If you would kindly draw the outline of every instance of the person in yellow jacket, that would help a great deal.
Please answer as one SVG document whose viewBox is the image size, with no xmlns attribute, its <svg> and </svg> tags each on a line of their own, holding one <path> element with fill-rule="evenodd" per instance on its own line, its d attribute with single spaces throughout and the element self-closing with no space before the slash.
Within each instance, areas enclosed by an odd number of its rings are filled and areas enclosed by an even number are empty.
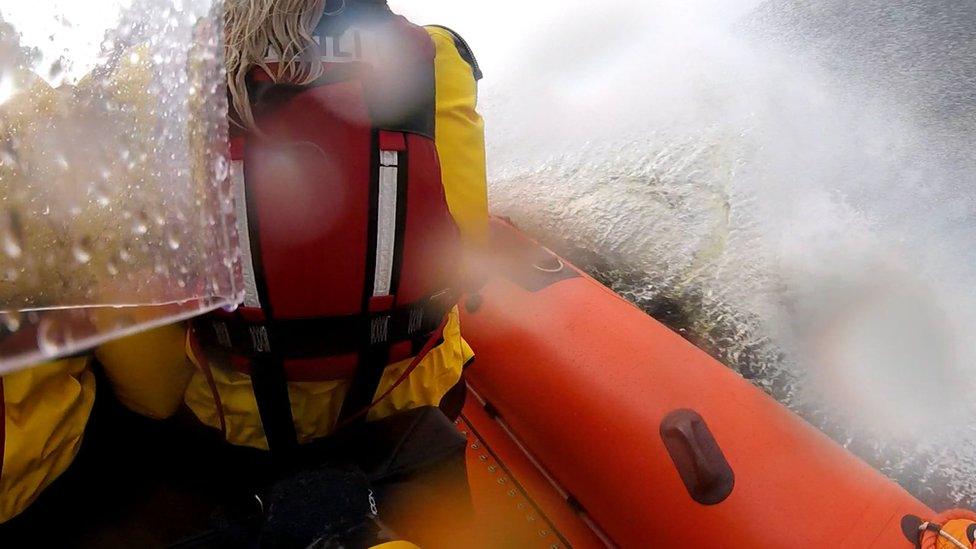
<svg viewBox="0 0 976 549">
<path fill-rule="evenodd" d="M 483 121 L 476 110 L 478 65 L 466 44 L 452 32 L 439 26 L 426 29 L 433 52 L 434 81 L 436 86 L 435 139 L 447 204 L 468 250 L 486 245 L 488 220 Z M 279 61 L 290 53 L 306 51 L 310 44 L 289 44 L 290 37 L 309 37 L 331 19 L 343 19 L 342 25 L 375 27 L 395 20 L 384 2 L 350 0 L 338 3 L 342 13 L 330 14 L 320 1 L 235 0 L 227 3 L 226 46 L 230 95 L 236 122 L 247 131 L 255 118 L 247 91 L 253 87 L 254 67 L 263 67 L 273 59 L 280 62 L 270 70 L 283 80 L 295 68 Z M 228 442 L 259 448 L 269 448 L 258 404 L 249 374 L 206 355 L 192 344 L 187 350 L 196 368 L 185 392 L 185 402 L 205 424 L 222 431 Z M 368 419 L 377 419 L 405 409 L 438 404 L 447 391 L 459 383 L 464 366 L 474 355 L 462 338 L 456 309 L 449 311 L 442 332 L 442 341 L 416 363 L 411 356 L 395 361 L 384 369 L 374 396 L 385 396 L 368 410 Z M 314 380 L 288 382 L 288 399 L 299 442 L 307 442 L 326 435 L 335 429 L 349 384 L 348 379 Z M 343 35 L 310 38 L 319 43 L 323 61 L 356 44 L 347 29 Z M 110 376 L 114 370 L 133 372 L 128 361 L 103 358 Z M 172 402 L 178 390 L 166 397 L 159 393 L 144 396 L 134 407 L 152 408 L 146 404 L 156 399 Z M 132 390 L 145 384 L 135 383 L 118 384 L 120 395 Z M 330 292 L 330 287 L 311 287 L 304 292 Z M 300 76 L 310 82 L 317 72 Z M 324 12 L 323 22 L 315 24 Z M 357 19 L 377 22 L 358 23 Z"/>
<path fill-rule="evenodd" d="M 230 443 L 267 449 L 268 445 L 248 374 L 200 358 L 187 343 L 187 325 L 177 324 L 105 344 L 95 352 L 118 399 L 130 409 L 148 417 L 162 419 L 172 416 L 185 402 L 204 424 L 221 430 Z M 87 358 L 73 358 L 3 377 L 5 446 L 0 473 L 0 524 L 19 513 L 69 465 L 78 447 L 94 396 L 94 381 Z M 487 243 L 487 205 L 483 123 L 476 110 L 478 67 L 465 42 L 445 28 L 430 27 L 427 31 L 434 53 L 434 79 L 436 87 L 435 138 L 445 198 L 467 249 L 479 248 Z M 367 410 L 371 420 L 414 407 L 438 404 L 446 393 L 459 382 L 462 369 L 474 354 L 461 337 L 456 310 L 448 311 L 438 344 L 419 361 L 408 357 L 386 366 L 375 394 L 386 396 Z M 267 51 L 268 43 L 285 44 L 275 32 L 307 37 L 310 31 L 288 34 L 295 29 L 267 19 L 267 13 L 302 14 L 287 24 L 311 26 L 325 10 L 320 2 L 277 2 L 229 1 L 227 11 L 228 60 L 232 98 L 235 85 L 233 78 L 247 68 L 267 62 L 263 56 L 254 57 L 254 51 Z M 296 431 L 302 442 L 326 435 L 335 428 L 343 399 L 344 381 L 289 382 L 288 389 Z M 265 34 L 256 33 L 265 45 L 239 42 L 243 35 L 254 39 L 254 31 L 263 25 Z M 273 4 L 289 4 L 289 10 L 267 10 Z M 237 120 L 245 119 L 237 102 Z"/>
</svg>

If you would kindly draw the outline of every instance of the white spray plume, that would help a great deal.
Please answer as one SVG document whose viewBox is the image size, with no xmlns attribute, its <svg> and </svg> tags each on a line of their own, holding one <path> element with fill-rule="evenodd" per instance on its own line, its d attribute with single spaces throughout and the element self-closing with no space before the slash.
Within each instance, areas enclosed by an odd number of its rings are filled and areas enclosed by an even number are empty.
<svg viewBox="0 0 976 549">
<path fill-rule="evenodd" d="M 941 123 L 931 98 L 876 84 L 876 75 L 832 70 L 846 62 L 843 55 L 819 59 L 793 54 L 749 25 L 758 2 L 572 1 L 519 3 L 500 1 L 481 6 L 426 2 L 405 10 L 459 28 L 482 59 L 487 76 L 481 100 L 489 126 L 492 207 L 604 277 L 615 289 L 668 320 L 701 345 L 931 503 L 972 503 L 976 495 L 976 445 L 973 430 L 971 343 L 976 335 L 973 278 L 974 161 L 972 125 Z M 793 3 L 819 17 L 830 8 Z M 953 74 L 951 67 L 927 67 L 927 73 Z M 911 46 L 881 43 L 879 49 Z"/>
</svg>

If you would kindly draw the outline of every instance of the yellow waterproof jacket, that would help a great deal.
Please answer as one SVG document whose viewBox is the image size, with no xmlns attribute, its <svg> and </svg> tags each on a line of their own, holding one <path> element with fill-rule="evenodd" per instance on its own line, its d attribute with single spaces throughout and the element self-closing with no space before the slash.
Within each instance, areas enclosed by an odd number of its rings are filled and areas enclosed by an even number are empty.
<svg viewBox="0 0 976 549">
<path fill-rule="evenodd" d="M 78 451 L 95 396 L 95 379 L 88 367 L 89 359 L 82 357 L 61 360 L 0 377 L 0 523 L 6 522 L 27 508 L 51 482 L 55 480 L 71 463 Z"/>
<path fill-rule="evenodd" d="M 49 363 L 0 378 L 0 524 L 19 514 L 69 466 L 78 451 L 95 396 L 95 384 L 87 356 Z M 201 360 L 189 361 L 185 348 L 186 330 L 180 323 L 108 343 L 95 351 L 118 399 L 135 412 L 158 419 L 170 417 L 185 402 L 204 423 L 222 430 L 230 443 L 267 448 L 249 378 L 232 370 L 220 368 L 203 369 Z M 436 82 L 437 104 L 436 139 L 449 207 L 468 246 L 479 246 L 487 240 L 487 192 L 484 151 L 484 125 L 477 111 L 476 65 L 462 41 L 444 28 L 428 29 L 436 48 Z M 371 420 L 414 407 L 438 404 L 445 393 L 459 381 L 463 366 L 474 356 L 462 337 L 456 309 L 451 312 L 443 333 L 443 342 L 428 353 L 409 377 L 368 413 Z M 328 434 L 336 421 L 346 388 L 347 382 L 290 383 L 291 401 L 299 439 L 305 441 Z M 402 375 L 410 360 L 387 367 L 377 393 L 382 395 Z M 50 107 L 52 90 L 28 93 L 37 109 Z M 130 72 L 119 80 L 124 83 L 133 80 Z"/>
<path fill-rule="evenodd" d="M 44 364 L 0 377 L 0 525 L 22 512 L 71 464 L 80 446 L 95 397 L 95 378 L 89 367 L 92 357 L 76 357 Z M 153 74 L 138 55 L 125 57 L 111 73 L 96 81 L 86 77 L 73 89 L 55 90 L 37 76 L 23 70 L 15 74 L 17 93 L 0 106 L 0 142 L 17 141 L 20 155 L 33 161 L 31 177 L 0 161 L 0 196 L 17 198 L 15 193 L 29 187 L 32 192 L 45 192 L 56 175 L 46 169 L 47 151 L 40 147 L 51 144 L 61 128 L 77 123 L 83 109 L 77 109 L 75 92 L 84 97 L 86 87 L 97 86 L 99 94 L 110 94 L 118 104 L 132 104 L 124 119 L 110 122 L 133 129 L 128 142 L 139 141 L 138 134 L 155 131 L 148 114 L 148 84 Z M 182 404 L 182 395 L 192 371 L 183 352 L 184 330 L 179 326 L 170 326 L 105 345 L 95 352 L 109 367 L 106 372 L 118 389 L 120 400 L 138 413 L 160 418 L 169 416 Z M 112 223 L 117 214 L 86 210 L 82 216 L 90 232 L 103 235 L 100 247 L 87 264 L 62 260 L 57 270 L 49 268 L 30 270 L 15 280 L 0 277 L 0 302 L 16 308 L 97 299 L 80 292 L 100 285 L 92 283 L 93 265 L 105 265 L 104 249 L 111 249 Z M 19 243 L 25 255 L 57 257 L 59 241 L 72 235 L 28 211 L 21 216 L 23 241 Z M 76 166 L 72 177 L 82 177 L 83 170 Z M 128 204 L 121 193 L 111 200 Z M 66 192 L 77 189 L 78 185 L 65 185 Z M 30 186 L 43 181 L 41 190 Z"/>
<path fill-rule="evenodd" d="M 182 399 L 205 425 L 221 430 L 230 443 L 266 449 L 267 445 L 249 376 L 221 364 L 208 363 L 187 346 L 186 352 L 194 366 L 185 384 L 185 369 L 174 367 L 176 354 L 171 346 L 164 349 L 159 344 L 171 345 L 177 339 L 175 333 L 164 337 L 157 336 L 153 345 L 140 345 L 138 335 L 126 342 L 131 352 L 99 356 L 123 401 L 132 409 L 154 417 L 164 417 L 175 409 L 173 403 Z M 436 142 L 449 209 L 461 230 L 463 241 L 471 248 L 487 242 L 488 216 L 484 136 L 484 123 L 477 111 L 477 65 L 463 41 L 446 28 L 432 27 L 427 30 L 436 48 L 435 68 L 436 88 Z M 428 353 L 408 377 L 369 412 L 368 420 L 381 418 L 398 411 L 439 403 L 444 394 L 460 380 L 463 367 L 474 355 L 463 337 L 456 307 L 450 314 L 443 332 L 443 342 Z M 327 435 L 334 428 L 349 381 L 289 382 L 289 394 L 298 440 L 304 442 Z M 376 395 L 385 394 L 401 376 L 412 360 L 387 366 Z M 152 354 L 167 358 L 168 367 L 153 372 Z M 145 360 L 129 360 L 140 346 Z M 153 378 L 154 389 L 146 390 L 146 380 Z"/>
<path fill-rule="evenodd" d="M 51 362 L 0 377 L 0 525 L 25 510 L 72 462 L 79 449 L 95 398 L 95 378 L 90 368 L 91 356 L 83 356 Z M 98 348 L 94 355 L 107 366 L 106 372 L 120 401 L 131 409 L 146 416 L 160 419 L 171 416 L 181 405 L 183 392 L 193 371 L 183 351 L 185 331 L 181 325 L 171 325 L 109 343 Z"/>
<path fill-rule="evenodd" d="M 95 380 L 89 368 L 90 357 L 78 357 L 48 363 L 0 377 L 0 525 L 23 511 L 71 464 L 79 449 L 95 396 Z M 24 206 L 28 201 L 19 192 L 43 193 L 44 189 L 31 187 L 31 183 L 45 182 L 45 190 L 52 177 L 42 145 L 47 143 L 71 105 L 70 93 L 53 89 L 37 76 L 24 69 L 13 74 L 17 92 L 0 106 L 0 145 L 17 142 L 20 156 L 33 161 L 30 177 L 14 163 L 0 162 L 0 196 L 15 200 L 14 204 Z M 0 277 L 0 302 L 14 308 L 44 305 L 34 299 L 66 302 L 83 299 L 76 288 L 88 286 L 89 274 L 84 266 L 73 262 L 58 269 L 27 269 L 18 278 Z M 27 210 L 20 217 L 23 240 L 18 243 L 21 253 L 41 257 L 56 255 L 59 239 L 65 238 L 64 230 Z M 92 227 L 101 227 L 105 219 L 94 217 L 89 220 Z"/>
<path fill-rule="evenodd" d="M 481 72 L 471 50 L 461 37 L 445 27 L 428 26 L 427 30 L 436 47 L 435 70 L 437 110 L 435 128 L 435 137 L 449 207 L 468 248 L 476 248 L 487 244 L 489 219 L 486 171 L 486 154 L 484 121 L 477 110 L 478 84 Z"/>
</svg>

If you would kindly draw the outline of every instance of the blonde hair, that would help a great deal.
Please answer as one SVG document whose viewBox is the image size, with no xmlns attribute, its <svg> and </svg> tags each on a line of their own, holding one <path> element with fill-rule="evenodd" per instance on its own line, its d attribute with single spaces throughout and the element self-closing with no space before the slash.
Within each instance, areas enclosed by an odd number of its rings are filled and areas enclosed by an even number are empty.
<svg viewBox="0 0 976 549">
<path fill-rule="evenodd" d="M 255 122 L 246 85 L 246 76 L 253 67 L 261 67 L 276 82 L 285 81 L 300 84 L 306 84 L 322 76 L 322 68 L 315 54 L 315 43 L 312 33 L 323 15 L 326 0 L 225 0 L 224 23 L 224 46 L 228 88 L 233 109 L 236 114 L 236 123 L 250 129 L 256 129 Z M 277 68 L 274 72 L 268 67 L 268 57 L 277 59 Z"/>
</svg>

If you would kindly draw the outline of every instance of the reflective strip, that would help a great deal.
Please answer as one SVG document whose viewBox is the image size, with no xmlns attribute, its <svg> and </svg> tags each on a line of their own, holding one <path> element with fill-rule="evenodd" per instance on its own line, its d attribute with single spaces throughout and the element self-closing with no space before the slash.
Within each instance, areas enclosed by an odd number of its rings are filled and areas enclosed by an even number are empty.
<svg viewBox="0 0 976 549">
<path fill-rule="evenodd" d="M 392 280 L 396 234 L 398 170 L 397 165 L 398 153 L 394 151 L 380 151 L 381 164 L 380 168 L 377 211 L 377 233 L 373 297 L 390 296 Z"/>
<path fill-rule="evenodd" d="M 232 183 L 234 191 L 238 234 L 241 254 L 245 295 L 244 300 L 244 307 L 261 308 L 252 258 L 247 212 L 246 192 L 243 160 L 232 161 L 231 170 L 233 179 Z"/>
<path fill-rule="evenodd" d="M 398 151 L 390 151 L 380 150 L 380 160 L 381 166 L 398 166 Z"/>
<path fill-rule="evenodd" d="M 319 59 L 325 63 L 345 63 L 358 62 L 377 57 L 375 44 L 376 42 L 371 33 L 365 30 L 356 28 L 349 28 L 340 37 L 330 36 L 321 37 L 317 35 L 312 37 L 318 46 Z M 278 52 L 272 50 L 265 56 L 265 62 L 274 63 L 281 61 Z"/>
</svg>

